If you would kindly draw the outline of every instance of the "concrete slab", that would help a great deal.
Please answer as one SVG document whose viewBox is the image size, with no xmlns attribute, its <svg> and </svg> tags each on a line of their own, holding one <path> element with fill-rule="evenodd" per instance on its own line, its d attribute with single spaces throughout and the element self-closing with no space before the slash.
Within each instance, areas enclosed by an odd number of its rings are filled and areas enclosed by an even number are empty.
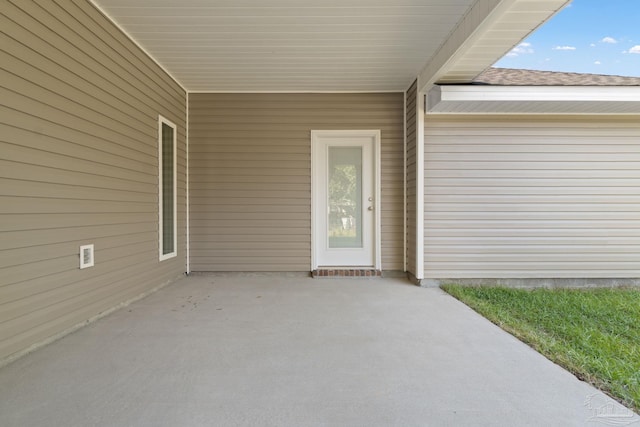
<svg viewBox="0 0 640 427">
<path fill-rule="evenodd" d="M 460 426 L 599 426 L 613 419 L 610 413 L 624 414 L 624 408 L 554 364 L 440 290 L 416 287 L 401 279 L 319 280 L 297 277 L 270 277 L 196 276 L 182 280 L 0 370 L 0 426 Z M 640 424 L 640 416 L 627 412 L 626 425 Z"/>
</svg>

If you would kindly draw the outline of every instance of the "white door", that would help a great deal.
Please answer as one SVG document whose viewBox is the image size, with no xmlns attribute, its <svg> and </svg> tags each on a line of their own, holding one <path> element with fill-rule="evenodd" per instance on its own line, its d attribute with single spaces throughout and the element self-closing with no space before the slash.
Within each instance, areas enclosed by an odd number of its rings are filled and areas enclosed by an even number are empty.
<svg viewBox="0 0 640 427">
<path fill-rule="evenodd" d="M 312 131 L 312 186 L 313 190 L 312 201 L 312 236 L 313 252 L 312 269 L 334 267 L 367 267 L 379 269 L 378 254 L 378 202 L 377 169 L 380 132 L 376 131 Z"/>
</svg>

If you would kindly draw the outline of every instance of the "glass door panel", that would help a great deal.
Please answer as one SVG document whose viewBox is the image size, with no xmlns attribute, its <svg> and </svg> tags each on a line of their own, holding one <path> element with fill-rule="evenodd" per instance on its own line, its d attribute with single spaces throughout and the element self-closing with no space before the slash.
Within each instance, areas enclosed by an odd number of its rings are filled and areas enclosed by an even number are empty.
<svg viewBox="0 0 640 427">
<path fill-rule="evenodd" d="M 362 147 L 343 147 L 329 146 L 328 151 L 328 171 L 327 176 L 328 180 L 327 193 L 328 199 L 327 203 L 328 211 L 327 219 L 328 243 L 329 248 L 363 248 L 362 227 Z"/>
</svg>

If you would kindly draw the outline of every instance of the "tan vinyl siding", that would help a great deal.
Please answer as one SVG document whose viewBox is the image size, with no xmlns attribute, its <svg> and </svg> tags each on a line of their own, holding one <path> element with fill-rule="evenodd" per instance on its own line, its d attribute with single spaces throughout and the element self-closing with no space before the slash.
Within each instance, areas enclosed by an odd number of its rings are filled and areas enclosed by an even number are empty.
<svg viewBox="0 0 640 427">
<path fill-rule="evenodd" d="M 179 231 L 178 257 L 159 263 L 158 258 L 158 113 L 174 122 L 178 128 L 178 230 L 185 230 L 186 96 L 182 89 L 108 20 L 86 0 L 57 2 L 6 1 L 3 5 L 0 104 L 0 341 L 0 361 L 18 353 L 179 276 L 185 269 L 185 234 Z M 79 246 L 83 244 L 95 244 L 95 267 L 79 270 Z"/>
<path fill-rule="evenodd" d="M 640 124 L 636 118 L 610 117 L 479 116 L 451 117 L 428 116 L 425 129 L 425 276 L 430 278 L 640 278 Z"/>
<path fill-rule="evenodd" d="M 190 192 L 191 266 L 194 271 L 309 271 L 311 262 L 311 130 L 352 129 L 381 129 L 382 260 L 383 270 L 401 270 L 403 266 L 403 160 L 402 93 L 372 94 L 221 94 L 191 93 L 189 97 L 190 137 Z"/>
<path fill-rule="evenodd" d="M 417 242 L 416 237 L 417 230 L 416 225 L 416 181 L 417 177 L 416 168 L 416 144 L 417 140 L 416 133 L 417 126 L 416 121 L 417 96 L 416 92 L 417 84 L 416 80 L 406 93 L 406 136 L 407 140 L 406 149 L 406 208 L 407 218 L 406 241 L 407 271 L 416 276 L 416 246 Z"/>
</svg>

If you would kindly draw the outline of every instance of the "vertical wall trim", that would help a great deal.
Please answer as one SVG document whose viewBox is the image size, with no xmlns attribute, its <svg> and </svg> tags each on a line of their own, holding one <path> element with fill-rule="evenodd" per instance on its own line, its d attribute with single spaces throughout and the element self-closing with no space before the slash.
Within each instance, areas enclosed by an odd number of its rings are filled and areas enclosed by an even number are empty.
<svg viewBox="0 0 640 427">
<path fill-rule="evenodd" d="M 374 193 L 375 231 L 375 239 L 374 243 L 375 259 L 375 269 L 382 272 L 382 208 L 381 188 L 382 184 L 381 155 L 381 147 L 382 143 L 381 136 L 381 130 L 378 129 L 373 132 L 374 140 L 374 145 L 373 149 L 375 158 L 374 161 Z"/>
<path fill-rule="evenodd" d="M 314 142 L 317 140 L 316 131 L 311 130 L 310 135 L 311 163 L 310 167 L 311 199 L 310 201 L 311 205 L 311 242 L 310 251 L 311 255 L 310 260 L 311 260 L 310 271 L 316 270 L 318 265 L 317 259 L 315 238 L 316 234 L 316 227 L 318 219 L 315 210 L 315 203 L 317 190 L 316 177 L 317 171 L 316 160 L 318 148 L 316 148 L 318 144 Z"/>
<path fill-rule="evenodd" d="M 403 271 L 407 272 L 407 90 L 403 94 L 403 166 Z"/>
<path fill-rule="evenodd" d="M 416 278 L 420 280 L 424 279 L 424 191 L 425 141 L 424 130 L 425 120 L 425 94 L 422 92 L 417 92 L 416 109 L 416 208 Z"/>
<path fill-rule="evenodd" d="M 190 259 L 190 206 L 189 167 L 189 92 L 186 92 L 185 98 L 186 106 L 185 110 L 186 112 L 186 160 L 186 226 L 186 273 L 188 276 L 191 272 Z"/>
</svg>

